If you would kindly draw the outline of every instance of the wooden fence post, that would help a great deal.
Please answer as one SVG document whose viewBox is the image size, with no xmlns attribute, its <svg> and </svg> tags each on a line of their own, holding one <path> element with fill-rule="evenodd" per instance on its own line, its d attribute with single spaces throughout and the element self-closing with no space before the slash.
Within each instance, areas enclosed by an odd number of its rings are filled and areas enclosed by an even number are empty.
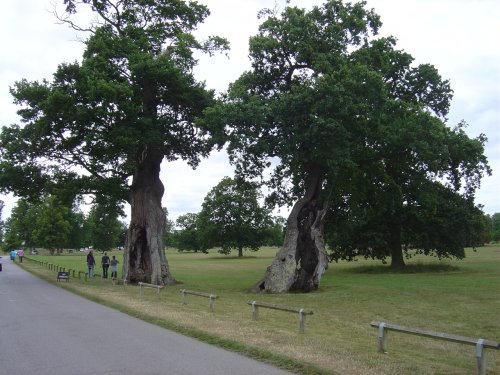
<svg viewBox="0 0 500 375">
<path fill-rule="evenodd" d="M 478 339 L 476 346 L 477 369 L 477 375 L 485 375 L 486 373 L 486 362 L 484 354 L 484 349 L 483 345 L 484 343 L 484 339 Z"/>
<path fill-rule="evenodd" d="M 379 326 L 378 341 L 378 352 L 382 353 L 386 353 L 387 351 L 387 333 L 385 329 L 385 323 L 381 322 Z"/>
</svg>

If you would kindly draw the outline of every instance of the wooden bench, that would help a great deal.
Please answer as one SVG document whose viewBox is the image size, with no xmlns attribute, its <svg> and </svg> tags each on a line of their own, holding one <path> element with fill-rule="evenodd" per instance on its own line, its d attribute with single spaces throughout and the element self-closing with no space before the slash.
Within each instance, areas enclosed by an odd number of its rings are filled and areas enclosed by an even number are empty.
<svg viewBox="0 0 500 375">
<path fill-rule="evenodd" d="M 57 280 L 58 282 L 62 280 L 66 280 L 67 283 L 69 280 L 69 272 L 61 271 L 57 273 Z"/>
<path fill-rule="evenodd" d="M 485 348 L 500 350 L 500 343 L 495 341 L 487 340 L 481 338 L 477 339 L 451 334 L 432 331 L 419 328 L 410 327 L 382 322 L 372 321 L 370 324 L 371 326 L 379 329 L 378 338 L 378 351 L 386 354 L 387 346 L 387 331 L 394 331 L 442 340 L 477 346 L 476 347 L 476 375 L 486 375 L 486 363 L 484 353 Z"/>
<path fill-rule="evenodd" d="M 192 291 L 184 289 L 183 288 L 180 292 L 182 296 L 182 302 L 183 304 L 187 304 L 186 299 L 186 295 L 190 294 L 191 295 L 199 296 L 209 298 L 210 309 L 213 313 L 215 310 L 215 301 L 218 297 L 219 296 L 213 294 L 202 292 Z"/>
<path fill-rule="evenodd" d="M 156 288 L 157 290 L 157 294 L 159 295 L 162 288 L 163 290 L 164 286 L 151 284 L 140 282 L 138 284 L 140 288 L 140 295 L 142 296 L 144 293 L 144 289 L 145 287 L 150 288 Z"/>
<path fill-rule="evenodd" d="M 306 310 L 302 308 L 296 308 L 288 307 L 264 302 L 250 301 L 246 303 L 252 306 L 252 317 L 255 321 L 258 317 L 258 307 L 266 308 L 294 313 L 298 313 L 299 317 L 299 332 L 304 334 L 305 330 L 305 315 L 313 315 L 313 310 Z"/>
</svg>

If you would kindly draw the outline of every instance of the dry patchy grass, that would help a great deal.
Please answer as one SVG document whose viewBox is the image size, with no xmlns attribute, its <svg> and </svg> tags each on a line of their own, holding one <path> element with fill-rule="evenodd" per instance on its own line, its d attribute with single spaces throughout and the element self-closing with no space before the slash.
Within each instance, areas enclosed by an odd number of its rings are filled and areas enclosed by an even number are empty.
<svg viewBox="0 0 500 375">
<path fill-rule="evenodd" d="M 481 249 L 476 253 L 469 251 L 466 261 L 443 262 L 416 257 L 414 272 L 400 274 L 388 272 L 371 262 L 362 261 L 352 264 L 333 264 L 323 278 L 320 290 L 309 294 L 257 295 L 251 294 L 246 291 L 262 274 L 274 254 L 275 249 L 266 249 L 246 259 L 224 258 L 214 255 L 169 253 L 169 262 L 176 278 L 184 281 L 183 285 L 166 287 L 157 297 L 156 290 L 146 289 L 142 298 L 137 286 L 112 286 L 110 280 L 91 280 L 86 282 L 75 279 L 61 286 L 162 326 L 197 336 L 201 333 L 205 341 L 225 340 L 222 346 L 231 348 L 230 342 L 243 343 L 246 348 L 256 348 L 290 358 L 300 363 L 311 363 L 325 370 L 316 373 L 335 373 L 347 375 L 399 375 L 472 374 L 475 369 L 474 347 L 395 333 L 389 335 L 389 354 L 383 355 L 376 352 L 377 330 L 369 326 L 370 321 L 379 320 L 473 337 L 500 340 L 500 279 L 498 246 Z M 306 334 L 298 333 L 298 316 L 294 314 L 260 308 L 258 321 L 252 320 L 251 308 L 246 302 L 253 299 L 295 307 L 302 307 L 314 310 L 314 315 L 307 317 Z M 207 292 L 219 295 L 214 313 L 210 312 L 208 299 L 189 295 L 185 305 L 181 303 L 180 288 Z M 487 350 L 488 374 L 500 374 L 499 352 Z M 25 267 L 36 274 L 53 279 L 54 272 L 32 263 L 25 263 Z M 53 263 L 63 262 L 65 257 L 54 257 Z M 314 373 L 297 367 L 297 372 Z M 236 345 L 233 350 L 246 351 Z"/>
</svg>

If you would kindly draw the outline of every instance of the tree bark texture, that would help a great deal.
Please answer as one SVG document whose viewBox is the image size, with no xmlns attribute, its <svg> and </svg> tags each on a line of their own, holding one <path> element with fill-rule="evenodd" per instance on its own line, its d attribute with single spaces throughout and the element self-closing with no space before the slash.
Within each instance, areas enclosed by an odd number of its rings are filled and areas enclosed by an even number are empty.
<svg viewBox="0 0 500 375">
<path fill-rule="evenodd" d="M 305 195 L 296 202 L 288 218 L 284 243 L 271 264 L 267 269 L 265 277 L 251 290 L 255 292 L 263 290 L 270 293 L 285 293 L 291 291 L 299 291 L 308 292 L 318 288 L 322 276 L 329 265 L 325 251 L 324 230 L 324 219 L 327 209 L 327 202 L 321 201 L 320 196 L 323 179 L 323 174 L 319 171 L 314 171 L 309 178 Z"/>
<path fill-rule="evenodd" d="M 144 147 L 141 160 L 134 176 L 130 192 L 131 220 L 127 235 L 124 257 L 123 273 L 126 280 L 132 283 L 144 282 L 156 285 L 167 285 L 176 283 L 170 272 L 164 249 L 163 235 L 165 227 L 165 216 L 161 205 L 161 201 L 164 191 L 164 187 L 159 177 L 160 167 L 164 155 Z"/>
<path fill-rule="evenodd" d="M 404 260 L 402 247 L 401 242 L 401 230 L 402 230 L 400 221 L 395 221 L 390 224 L 389 233 L 390 231 L 390 239 L 391 261 L 391 268 L 396 269 L 401 269 L 405 267 L 405 263 Z"/>
</svg>

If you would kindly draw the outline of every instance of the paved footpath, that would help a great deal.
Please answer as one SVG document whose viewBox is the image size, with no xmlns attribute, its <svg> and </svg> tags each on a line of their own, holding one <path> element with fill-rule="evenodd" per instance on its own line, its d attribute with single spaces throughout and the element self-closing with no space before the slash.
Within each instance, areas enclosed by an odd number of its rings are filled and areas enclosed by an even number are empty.
<svg viewBox="0 0 500 375">
<path fill-rule="evenodd" d="M 157 374 L 180 375 L 248 375 L 284 375 L 289 373 L 251 359 L 209 345 L 153 325 L 75 295 L 36 277 L 11 263 L 8 257 L 2 256 L 3 270 L 0 274 L 0 375 L 148 375 Z"/>
</svg>

